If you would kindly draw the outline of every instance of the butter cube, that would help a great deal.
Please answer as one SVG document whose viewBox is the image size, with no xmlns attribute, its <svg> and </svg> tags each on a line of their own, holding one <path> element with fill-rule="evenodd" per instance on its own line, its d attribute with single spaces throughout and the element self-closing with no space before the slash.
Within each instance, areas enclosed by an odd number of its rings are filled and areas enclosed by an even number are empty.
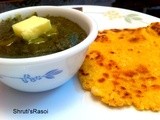
<svg viewBox="0 0 160 120">
<path fill-rule="evenodd" d="M 28 41 L 29 40 L 35 39 L 39 37 L 41 35 L 49 31 L 52 27 L 50 22 L 51 21 L 45 18 L 34 16 L 33 16 L 20 22 L 15 24 L 12 26 L 14 33 L 18 36 L 23 38 L 23 39 Z"/>
</svg>

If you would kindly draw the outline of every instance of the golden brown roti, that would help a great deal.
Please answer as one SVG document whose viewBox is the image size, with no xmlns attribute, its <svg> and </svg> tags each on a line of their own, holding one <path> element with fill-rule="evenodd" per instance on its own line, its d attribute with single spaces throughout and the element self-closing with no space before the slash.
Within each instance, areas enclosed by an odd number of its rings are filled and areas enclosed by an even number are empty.
<svg viewBox="0 0 160 120">
<path fill-rule="evenodd" d="M 156 22 L 149 25 L 150 26 L 134 29 L 122 29 L 124 30 L 117 29 L 105 30 L 99 33 L 97 38 L 92 44 L 89 49 L 85 60 L 82 66 L 79 71 L 79 78 L 82 85 L 85 90 L 89 90 L 95 96 L 96 96 L 103 102 L 110 106 L 118 107 L 134 105 L 137 109 L 141 110 L 145 110 L 160 111 L 160 22 Z"/>
</svg>

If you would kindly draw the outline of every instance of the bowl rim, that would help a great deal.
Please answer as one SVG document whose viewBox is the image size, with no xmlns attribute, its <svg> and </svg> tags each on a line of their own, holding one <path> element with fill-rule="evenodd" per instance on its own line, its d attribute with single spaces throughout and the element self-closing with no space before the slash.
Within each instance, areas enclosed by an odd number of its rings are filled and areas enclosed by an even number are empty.
<svg viewBox="0 0 160 120">
<path fill-rule="evenodd" d="M 91 27 L 87 37 L 81 42 L 78 44 L 72 47 L 62 51 L 54 53 L 41 56 L 32 57 L 24 58 L 0 58 L 0 63 L 3 64 L 23 64 L 36 63 L 37 61 L 40 62 L 48 61 L 52 59 L 57 59 L 67 57 L 69 56 L 77 53 L 77 51 L 80 51 L 86 48 L 94 41 L 97 36 L 98 32 L 98 29 L 97 24 L 94 19 L 82 12 L 78 10 L 70 8 L 68 8 L 61 6 L 32 6 L 28 7 L 20 8 L 8 11 L 1 13 L 0 12 L 0 17 L 5 14 L 9 14 L 14 13 L 15 16 L 17 11 L 18 12 L 20 10 L 37 9 L 43 8 L 44 9 L 58 9 L 67 10 L 75 13 L 84 17 L 90 21 L 89 23 Z"/>
</svg>

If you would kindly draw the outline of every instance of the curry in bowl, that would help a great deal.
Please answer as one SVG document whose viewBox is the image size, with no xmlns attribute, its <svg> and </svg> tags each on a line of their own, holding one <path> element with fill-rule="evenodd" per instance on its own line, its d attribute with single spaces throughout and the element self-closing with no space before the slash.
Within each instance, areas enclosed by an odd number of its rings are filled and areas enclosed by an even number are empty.
<svg viewBox="0 0 160 120">
<path fill-rule="evenodd" d="M 54 53 L 62 51 L 74 46 L 79 43 L 87 37 L 87 35 L 85 31 L 77 24 L 63 17 L 57 16 L 48 16 L 50 15 L 43 17 L 50 21 L 51 25 L 52 28 L 48 31 L 42 34 L 36 38 L 25 40 L 21 37 L 20 37 L 15 34 L 12 26 L 33 16 L 34 15 L 28 16 L 28 17 L 24 19 L 19 15 L 19 16 L 13 18 L 9 18 L 0 22 L 0 57 L 3 58 L 24 58 L 40 56 Z M 35 13 L 34 16 L 38 16 Z"/>
</svg>

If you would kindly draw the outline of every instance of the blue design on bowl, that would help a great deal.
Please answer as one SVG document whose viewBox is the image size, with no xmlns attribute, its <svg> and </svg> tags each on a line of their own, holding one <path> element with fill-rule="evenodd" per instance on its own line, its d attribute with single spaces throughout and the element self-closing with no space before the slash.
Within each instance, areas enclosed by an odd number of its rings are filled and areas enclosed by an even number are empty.
<svg viewBox="0 0 160 120">
<path fill-rule="evenodd" d="M 9 78 L 16 79 L 20 79 L 25 83 L 31 82 L 35 82 L 44 78 L 49 79 L 53 79 L 56 77 L 54 76 L 59 74 L 64 70 L 54 69 L 52 70 L 51 70 L 47 72 L 43 75 L 40 75 L 32 76 L 29 74 L 25 74 L 21 77 L 15 77 L 3 75 L 0 75 L 0 78 Z"/>
</svg>

